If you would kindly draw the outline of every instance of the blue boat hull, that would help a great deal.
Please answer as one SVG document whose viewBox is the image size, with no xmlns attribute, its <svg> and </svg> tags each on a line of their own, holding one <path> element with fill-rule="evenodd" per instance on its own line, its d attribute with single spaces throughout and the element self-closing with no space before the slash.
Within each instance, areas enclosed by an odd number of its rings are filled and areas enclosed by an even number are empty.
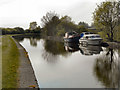
<svg viewBox="0 0 120 90">
<path fill-rule="evenodd" d="M 64 38 L 64 41 L 67 42 L 78 43 L 79 42 L 79 38 L 81 37 L 76 37 L 72 38 Z"/>
</svg>

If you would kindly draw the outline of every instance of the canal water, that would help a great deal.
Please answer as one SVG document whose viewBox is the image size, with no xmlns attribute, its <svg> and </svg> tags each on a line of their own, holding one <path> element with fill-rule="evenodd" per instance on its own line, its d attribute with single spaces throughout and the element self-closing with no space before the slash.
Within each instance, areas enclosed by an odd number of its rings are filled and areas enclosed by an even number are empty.
<svg viewBox="0 0 120 90">
<path fill-rule="evenodd" d="M 66 43 L 55 41 L 42 38 L 38 36 L 39 37 L 33 37 L 29 36 L 31 37 L 20 37 L 16 38 L 20 43 L 26 50 L 27 51 L 32 65 L 40 88 L 117 88 L 118 86 L 118 74 L 119 76 L 118 69 L 118 50 L 116 49 L 109 48 L 97 46 L 86 46 L 75 44 L 70 43 Z"/>
</svg>

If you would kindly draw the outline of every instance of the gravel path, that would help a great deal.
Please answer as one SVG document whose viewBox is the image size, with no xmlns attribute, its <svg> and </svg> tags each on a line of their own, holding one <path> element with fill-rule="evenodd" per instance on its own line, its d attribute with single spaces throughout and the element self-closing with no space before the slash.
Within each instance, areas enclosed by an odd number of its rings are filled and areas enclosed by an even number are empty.
<svg viewBox="0 0 120 90">
<path fill-rule="evenodd" d="M 38 88 L 37 80 L 36 79 L 33 68 L 32 67 L 32 66 L 27 53 L 25 49 L 16 41 L 13 39 L 15 42 L 19 50 L 20 54 L 20 65 L 18 73 L 19 71 L 19 77 L 18 84 L 19 84 L 18 88 Z"/>
</svg>

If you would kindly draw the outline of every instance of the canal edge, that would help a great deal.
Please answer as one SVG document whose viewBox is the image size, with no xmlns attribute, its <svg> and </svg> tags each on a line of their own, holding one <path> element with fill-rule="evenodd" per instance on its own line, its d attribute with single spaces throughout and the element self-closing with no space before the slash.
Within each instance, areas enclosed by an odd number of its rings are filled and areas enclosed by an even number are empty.
<svg viewBox="0 0 120 90">
<path fill-rule="evenodd" d="M 19 51 L 20 57 L 19 55 L 20 64 L 18 70 L 19 75 L 18 80 L 18 88 L 40 88 L 37 86 L 39 86 L 36 78 L 35 73 L 33 69 L 32 65 L 27 52 L 25 48 L 11 36 L 11 37 L 16 44 L 17 47 Z"/>
</svg>

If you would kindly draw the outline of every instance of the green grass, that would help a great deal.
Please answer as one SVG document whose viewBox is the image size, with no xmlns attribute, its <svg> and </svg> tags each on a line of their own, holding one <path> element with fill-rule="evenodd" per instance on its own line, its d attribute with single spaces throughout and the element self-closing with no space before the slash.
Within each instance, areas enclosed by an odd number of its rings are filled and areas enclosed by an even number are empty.
<svg viewBox="0 0 120 90">
<path fill-rule="evenodd" d="M 15 43 L 11 37 L 9 36 L 3 36 L 2 39 L 2 88 L 17 88 L 18 84 L 17 81 L 18 83 L 18 73 L 19 59 L 19 52 L 17 47 Z"/>
<path fill-rule="evenodd" d="M 2 44 L 2 39 L 0 35 L 0 90 L 2 89 L 2 45 L 1 42 Z"/>
<path fill-rule="evenodd" d="M 116 30 L 116 32 L 114 32 L 114 36 L 113 37 L 114 41 L 119 41 L 120 43 L 120 30 Z M 102 32 L 98 32 L 98 33 L 102 38 L 104 41 L 108 41 L 107 37 L 108 39 L 108 37 L 104 31 L 100 31 Z"/>
</svg>

